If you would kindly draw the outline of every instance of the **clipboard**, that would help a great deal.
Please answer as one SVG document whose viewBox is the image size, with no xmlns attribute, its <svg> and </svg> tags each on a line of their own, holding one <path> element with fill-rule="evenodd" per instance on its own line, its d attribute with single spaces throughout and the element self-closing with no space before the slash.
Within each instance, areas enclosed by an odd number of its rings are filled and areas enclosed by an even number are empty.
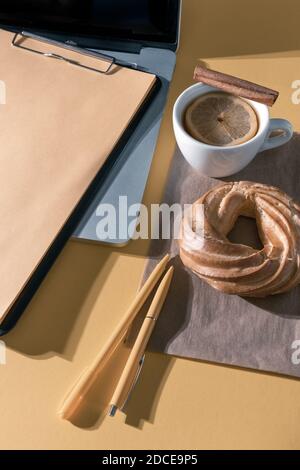
<svg viewBox="0 0 300 470">
<path fill-rule="evenodd" d="M 25 33 L 17 35 L 0 29 L 0 41 L 1 79 L 6 88 L 6 104 L 0 108 L 0 159 L 1 163 L 0 182 L 2 190 L 0 252 L 2 261 L 0 271 L 2 282 L 0 297 L 0 334 L 6 333 L 16 322 L 61 249 L 71 234 L 87 201 L 101 180 L 101 171 L 108 170 L 114 149 L 126 138 L 126 130 L 131 126 L 158 85 L 155 75 L 131 68 L 125 63 L 118 63 L 111 57 L 81 50 L 69 44 L 65 45 Z"/>
</svg>

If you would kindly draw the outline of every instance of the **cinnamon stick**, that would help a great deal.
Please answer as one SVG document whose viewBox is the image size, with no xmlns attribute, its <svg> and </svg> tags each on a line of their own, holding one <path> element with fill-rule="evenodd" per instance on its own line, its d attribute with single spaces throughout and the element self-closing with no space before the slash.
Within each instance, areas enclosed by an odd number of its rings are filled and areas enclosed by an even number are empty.
<svg viewBox="0 0 300 470">
<path fill-rule="evenodd" d="M 226 92 L 246 98 L 262 103 L 268 106 L 272 106 L 275 102 L 279 95 L 279 92 L 240 78 L 216 71 L 197 65 L 194 72 L 194 79 L 198 81 L 220 89 Z"/>
</svg>

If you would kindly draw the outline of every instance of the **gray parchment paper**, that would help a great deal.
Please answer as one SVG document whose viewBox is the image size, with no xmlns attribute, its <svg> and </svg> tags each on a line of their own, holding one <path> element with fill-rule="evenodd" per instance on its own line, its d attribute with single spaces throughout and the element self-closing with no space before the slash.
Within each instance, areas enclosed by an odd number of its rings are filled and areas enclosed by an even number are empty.
<svg viewBox="0 0 300 470">
<path fill-rule="evenodd" d="M 183 267 L 178 255 L 177 240 L 152 240 L 151 245 L 149 262 L 146 268 L 145 276 L 152 270 L 155 264 L 168 251 L 172 256 L 172 262 L 175 266 L 175 273 L 170 292 L 150 342 L 149 349 L 173 355 L 193 358 L 291 375 L 300 377 L 300 365 L 294 364 L 292 358 L 293 351 L 295 359 L 296 353 L 292 346 L 295 340 L 300 340 L 300 285 L 288 293 L 267 297 L 263 299 L 248 299 L 237 296 L 231 296 L 218 292 Z M 230 181 L 249 180 L 278 186 L 300 202 L 300 135 L 295 134 L 292 140 L 283 147 L 258 154 L 252 163 L 239 173 L 223 180 Z M 170 204 L 177 202 L 184 204 L 194 202 L 201 194 L 222 181 L 201 176 L 192 169 L 177 150 L 174 156 L 166 188 L 163 202 Z M 231 241 L 242 241 L 252 243 L 257 237 L 255 223 L 243 218 L 232 234 Z"/>
</svg>

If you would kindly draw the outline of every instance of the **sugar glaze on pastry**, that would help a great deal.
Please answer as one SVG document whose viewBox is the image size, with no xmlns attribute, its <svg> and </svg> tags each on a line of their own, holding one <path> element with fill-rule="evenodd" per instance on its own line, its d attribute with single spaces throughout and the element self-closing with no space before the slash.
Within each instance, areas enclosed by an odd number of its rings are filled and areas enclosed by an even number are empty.
<svg viewBox="0 0 300 470">
<path fill-rule="evenodd" d="M 179 240 L 180 250 L 180 256 L 185 266 L 213 287 L 227 294 L 237 294 L 243 296 L 259 297 L 286 292 L 298 285 L 300 281 L 300 205 L 290 197 L 278 188 L 267 185 L 245 181 L 225 183 L 210 190 L 193 204 L 191 216 L 184 216 L 181 226 L 181 235 Z M 260 250 L 241 244 L 229 242 L 227 236 L 240 215 L 255 218 L 263 248 Z M 199 205 L 203 205 L 203 216 L 201 224 L 197 223 L 197 218 L 200 214 Z"/>
</svg>

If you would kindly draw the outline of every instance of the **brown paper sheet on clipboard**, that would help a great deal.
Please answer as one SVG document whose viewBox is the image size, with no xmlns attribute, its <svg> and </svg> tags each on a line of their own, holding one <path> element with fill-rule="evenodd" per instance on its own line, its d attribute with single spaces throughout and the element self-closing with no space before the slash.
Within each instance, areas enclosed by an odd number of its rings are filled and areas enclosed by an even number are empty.
<svg viewBox="0 0 300 470">
<path fill-rule="evenodd" d="M 6 315 L 92 181 L 106 160 L 153 86 L 156 79 L 154 75 L 114 65 L 109 74 L 101 74 L 11 46 L 13 34 L 0 29 L 0 80 L 4 83 L 6 94 L 6 104 L 0 106 L 0 183 L 1 193 L 0 216 L 0 277 L 1 281 L 0 300 L 0 324 Z M 52 45 L 39 43 L 26 38 L 26 44 L 44 51 L 61 53 L 61 49 Z M 101 67 L 101 61 L 84 57 L 85 63 Z M 68 51 L 68 57 L 80 62 L 82 58 L 80 54 Z"/>
</svg>

